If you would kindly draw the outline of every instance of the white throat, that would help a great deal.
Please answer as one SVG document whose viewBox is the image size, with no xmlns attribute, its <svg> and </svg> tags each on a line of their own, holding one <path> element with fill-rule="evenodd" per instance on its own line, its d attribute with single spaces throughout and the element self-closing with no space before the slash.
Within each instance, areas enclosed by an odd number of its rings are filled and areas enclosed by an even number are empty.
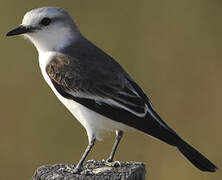
<svg viewBox="0 0 222 180">
<path fill-rule="evenodd" d="M 58 51 L 63 48 L 67 46 L 73 42 L 75 38 L 75 36 L 73 32 L 67 27 L 58 27 L 60 28 L 55 28 L 55 30 L 53 31 L 49 31 L 45 30 L 37 32 L 32 33 L 25 35 L 34 45 L 39 53 L 51 51 Z"/>
</svg>

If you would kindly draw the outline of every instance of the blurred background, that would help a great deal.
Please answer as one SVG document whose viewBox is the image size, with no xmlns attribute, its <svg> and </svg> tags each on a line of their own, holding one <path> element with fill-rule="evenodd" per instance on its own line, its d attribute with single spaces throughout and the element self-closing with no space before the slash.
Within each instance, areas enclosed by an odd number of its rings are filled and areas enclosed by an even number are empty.
<svg viewBox="0 0 222 180">
<path fill-rule="evenodd" d="M 21 179 L 30 179 L 36 168 L 45 164 L 68 163 L 77 163 L 86 147 L 88 142 L 86 134 L 84 129 L 58 100 L 44 81 L 39 69 L 37 52 L 33 45 L 19 37 L 6 38 L 4 33 L 21 23 L 24 14 L 31 9 L 44 6 L 55 6 L 64 8 L 73 16 L 83 34 L 94 43 L 116 59 L 140 85 L 151 99 L 156 109 L 165 121 L 172 127 L 186 140 L 206 156 L 220 168 L 222 168 L 222 144 L 221 140 L 222 134 L 221 128 L 222 124 L 221 110 L 222 98 L 222 1 L 216 0 L 170 0 L 166 1 L 144 0 L 111 1 L 97 0 L 92 1 L 86 0 L 77 0 L 73 1 L 63 0 L 44 1 L 28 0 L 1 0 L 0 57 L 1 61 L 0 70 L 1 74 L 0 103 L 1 122 L 0 129 L 0 179 L 4 180 Z M 126 133 L 121 142 L 115 159 L 122 161 L 141 161 L 147 164 L 147 179 L 152 180 L 190 179 L 201 180 L 208 180 L 221 179 L 222 175 L 221 170 L 213 174 L 201 172 L 192 166 L 176 149 L 143 134 L 137 133 Z M 98 142 L 87 159 L 103 159 L 107 158 L 111 150 L 115 137 L 115 133 L 108 135 L 102 142 Z"/>
</svg>

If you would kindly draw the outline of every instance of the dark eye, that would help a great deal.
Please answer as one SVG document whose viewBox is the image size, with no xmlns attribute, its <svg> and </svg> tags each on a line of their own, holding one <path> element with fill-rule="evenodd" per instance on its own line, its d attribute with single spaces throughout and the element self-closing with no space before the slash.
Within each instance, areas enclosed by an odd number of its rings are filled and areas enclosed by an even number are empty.
<svg viewBox="0 0 222 180">
<path fill-rule="evenodd" d="M 47 18 L 43 18 L 40 23 L 42 25 L 47 26 L 51 23 L 51 19 L 46 17 Z"/>
</svg>

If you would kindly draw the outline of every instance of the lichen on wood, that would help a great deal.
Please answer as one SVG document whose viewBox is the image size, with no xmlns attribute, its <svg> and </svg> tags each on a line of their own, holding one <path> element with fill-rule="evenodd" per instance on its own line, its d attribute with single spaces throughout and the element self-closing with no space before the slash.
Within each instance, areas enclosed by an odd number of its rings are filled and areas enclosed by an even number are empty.
<svg viewBox="0 0 222 180">
<path fill-rule="evenodd" d="M 76 174 L 72 173 L 72 169 L 73 170 L 75 166 L 71 164 L 64 164 L 46 165 L 39 167 L 35 172 L 31 180 L 111 180 L 145 180 L 145 164 L 144 164 L 140 162 L 121 162 L 115 161 L 117 162 L 108 163 L 105 161 L 90 160 L 85 163 L 83 168 L 80 174 Z"/>
</svg>

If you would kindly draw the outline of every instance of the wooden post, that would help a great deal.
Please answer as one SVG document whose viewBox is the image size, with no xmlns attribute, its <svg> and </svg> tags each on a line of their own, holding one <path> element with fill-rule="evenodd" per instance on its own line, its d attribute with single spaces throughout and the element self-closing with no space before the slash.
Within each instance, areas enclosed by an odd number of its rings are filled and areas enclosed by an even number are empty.
<svg viewBox="0 0 222 180">
<path fill-rule="evenodd" d="M 90 160 L 86 162 L 83 169 L 80 174 L 76 174 L 72 173 L 72 169 L 74 169 L 74 165 L 63 164 L 49 165 L 45 165 L 38 168 L 35 172 L 31 180 L 145 180 L 145 164 L 144 164 L 140 162 L 117 162 L 107 163 L 104 161 Z"/>
</svg>

